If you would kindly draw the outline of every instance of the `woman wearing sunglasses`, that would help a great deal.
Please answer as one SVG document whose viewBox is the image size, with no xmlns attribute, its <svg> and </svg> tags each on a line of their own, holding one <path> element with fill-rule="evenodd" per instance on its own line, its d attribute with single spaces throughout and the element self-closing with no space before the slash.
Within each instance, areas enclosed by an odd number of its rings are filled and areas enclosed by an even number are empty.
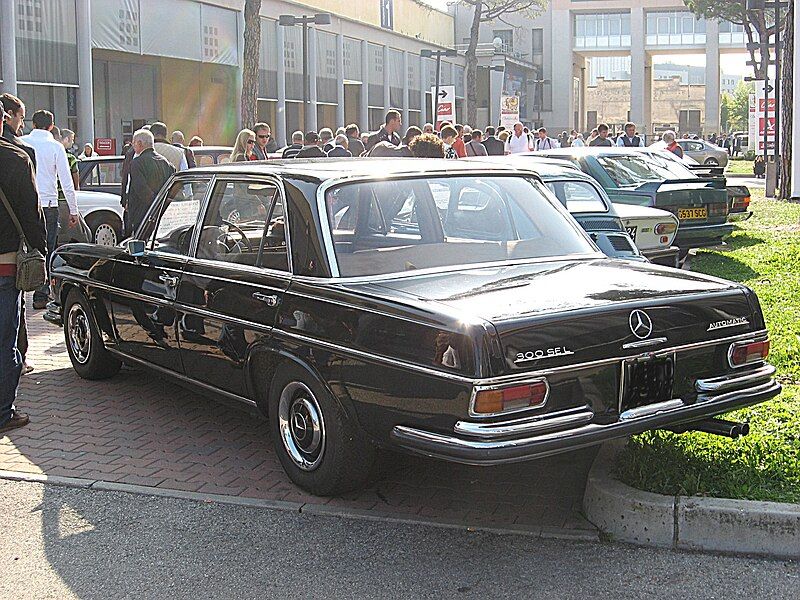
<svg viewBox="0 0 800 600">
<path fill-rule="evenodd" d="M 256 141 L 255 133 L 249 129 L 243 129 L 237 136 L 236 141 L 231 156 L 231 162 L 243 162 L 251 160 L 256 160 L 254 152 L 254 148 Z"/>
</svg>

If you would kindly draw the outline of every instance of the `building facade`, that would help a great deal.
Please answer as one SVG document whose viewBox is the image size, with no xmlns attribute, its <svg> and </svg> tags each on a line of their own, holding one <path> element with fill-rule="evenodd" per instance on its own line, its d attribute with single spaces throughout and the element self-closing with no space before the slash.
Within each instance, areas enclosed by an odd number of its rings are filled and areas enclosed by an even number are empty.
<svg viewBox="0 0 800 600">
<path fill-rule="evenodd" d="M 21 96 L 31 112 L 42 107 L 54 112 L 58 124 L 76 130 L 79 142 L 110 137 L 118 150 L 141 125 L 159 120 L 189 136 L 198 134 L 208 143 L 231 144 L 240 126 L 240 96 L 244 21 L 242 0 L 0 0 L 0 56 L 0 88 Z M 454 39 L 453 17 L 412 0 L 307 0 L 301 3 L 284 0 L 262 0 L 258 116 L 271 124 L 281 144 L 292 131 L 357 123 L 364 129 L 374 129 L 381 125 L 386 108 L 401 109 L 406 123 L 419 124 L 432 120 L 430 89 L 436 82 L 435 60 L 420 57 L 420 50 L 452 47 Z M 279 27 L 277 16 L 310 14 L 332 12 L 331 25 L 310 27 L 308 37 L 309 111 L 303 110 L 303 48 L 301 27 Z M 443 59 L 439 78 L 443 85 L 455 85 L 457 115 L 463 112 L 464 58 Z"/>
</svg>

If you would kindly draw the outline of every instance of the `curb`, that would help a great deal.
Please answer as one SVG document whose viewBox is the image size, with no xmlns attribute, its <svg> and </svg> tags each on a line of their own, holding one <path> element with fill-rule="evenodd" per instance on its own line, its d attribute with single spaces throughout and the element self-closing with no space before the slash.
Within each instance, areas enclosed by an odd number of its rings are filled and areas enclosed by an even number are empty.
<svg viewBox="0 0 800 600">
<path fill-rule="evenodd" d="M 503 535 L 522 535 L 535 538 L 584 542 L 600 542 L 600 532 L 596 530 L 564 529 L 555 527 L 518 525 L 498 526 L 472 525 L 457 521 L 444 519 L 438 520 L 412 515 L 400 515 L 378 510 L 374 511 L 362 509 L 298 502 L 252 498 L 152 487 L 99 480 L 0 470 L 0 480 L 44 484 L 106 492 L 116 492 L 210 503 L 215 503 L 290 512 L 319 517 L 332 517 L 409 525 L 424 526 Z"/>
<path fill-rule="evenodd" d="M 668 496 L 637 490 L 615 479 L 612 473 L 613 459 L 625 443 L 605 444 L 596 458 L 589 475 L 584 500 L 584 510 L 589 521 L 594 524 L 614 540 L 649 546 L 740 555 L 755 555 L 784 559 L 800 559 L 800 505 L 781 503 L 699 497 Z"/>
</svg>

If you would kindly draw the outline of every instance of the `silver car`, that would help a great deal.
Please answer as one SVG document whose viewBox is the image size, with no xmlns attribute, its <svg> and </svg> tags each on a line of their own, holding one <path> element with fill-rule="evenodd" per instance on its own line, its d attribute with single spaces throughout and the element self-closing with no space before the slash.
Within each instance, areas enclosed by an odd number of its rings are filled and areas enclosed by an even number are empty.
<svg viewBox="0 0 800 600">
<path fill-rule="evenodd" d="M 680 139 L 677 142 L 683 150 L 685 155 L 690 157 L 701 164 L 709 166 L 717 166 L 726 167 L 729 158 L 727 150 L 719 147 L 707 141 L 702 140 Z"/>
</svg>

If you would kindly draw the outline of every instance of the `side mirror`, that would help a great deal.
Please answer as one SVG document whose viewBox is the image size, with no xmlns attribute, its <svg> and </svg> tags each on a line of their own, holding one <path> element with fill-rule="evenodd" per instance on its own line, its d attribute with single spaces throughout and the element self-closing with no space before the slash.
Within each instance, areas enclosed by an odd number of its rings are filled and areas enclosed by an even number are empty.
<svg viewBox="0 0 800 600">
<path fill-rule="evenodd" d="M 145 241 L 132 239 L 126 241 L 126 249 L 127 253 L 133 257 L 140 257 L 144 256 L 145 252 Z"/>
</svg>

